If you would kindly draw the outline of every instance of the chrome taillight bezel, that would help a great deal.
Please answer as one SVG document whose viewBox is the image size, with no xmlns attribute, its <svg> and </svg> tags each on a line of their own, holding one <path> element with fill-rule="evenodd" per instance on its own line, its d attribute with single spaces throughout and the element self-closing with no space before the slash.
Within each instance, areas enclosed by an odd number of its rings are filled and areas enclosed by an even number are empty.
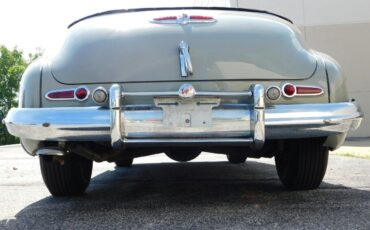
<svg viewBox="0 0 370 230">
<path fill-rule="evenodd" d="M 298 96 L 298 97 L 313 96 L 320 96 L 324 94 L 325 93 L 323 88 L 318 86 L 306 85 L 295 85 L 291 83 L 285 83 L 281 88 L 282 95 L 287 98 L 292 98 Z M 320 91 L 319 93 L 299 93 L 299 88 L 311 88 L 316 89 Z M 285 89 L 286 85 L 287 87 L 289 85 L 294 87 L 294 94 L 290 95 L 286 94 Z"/>
<path fill-rule="evenodd" d="M 74 100 L 81 101 L 85 101 L 89 98 L 90 94 L 90 90 L 85 86 L 80 86 L 76 88 L 62 89 L 60 89 L 48 91 L 45 95 L 45 98 L 51 101 L 70 101 Z M 69 98 L 53 98 L 49 96 L 50 94 L 55 93 L 62 92 L 66 92 L 68 91 L 73 91 L 73 97 Z M 81 99 L 76 96 L 76 91 L 80 89 L 85 89 L 86 91 L 87 92 L 85 97 Z"/>
<path fill-rule="evenodd" d="M 285 83 L 282 87 L 281 89 L 283 96 L 289 98 L 294 98 L 292 97 L 296 96 L 297 90 L 295 85 L 291 83 Z M 289 85 L 294 87 L 294 93 L 291 95 L 286 94 L 285 89 L 286 85 L 287 86 Z"/>
</svg>

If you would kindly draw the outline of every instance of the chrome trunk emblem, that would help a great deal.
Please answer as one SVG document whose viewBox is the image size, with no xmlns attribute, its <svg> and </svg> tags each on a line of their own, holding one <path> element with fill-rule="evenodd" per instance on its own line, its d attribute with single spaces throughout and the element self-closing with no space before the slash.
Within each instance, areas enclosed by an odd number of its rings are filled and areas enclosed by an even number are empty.
<svg viewBox="0 0 370 230">
<path fill-rule="evenodd" d="M 188 75 L 192 75 L 193 73 L 193 69 L 191 60 L 189 52 L 189 47 L 187 43 L 183 41 L 181 41 L 178 47 L 179 51 L 180 70 L 181 77 L 188 77 Z"/>
<path fill-rule="evenodd" d="M 177 17 L 177 23 L 181 25 L 185 25 L 189 23 L 190 21 L 190 19 L 188 15 L 186 14 L 182 14 L 181 16 Z"/>
<path fill-rule="evenodd" d="M 196 91 L 194 87 L 190 84 L 183 84 L 179 89 L 179 97 L 185 99 L 189 99 L 194 97 L 196 93 Z"/>
</svg>

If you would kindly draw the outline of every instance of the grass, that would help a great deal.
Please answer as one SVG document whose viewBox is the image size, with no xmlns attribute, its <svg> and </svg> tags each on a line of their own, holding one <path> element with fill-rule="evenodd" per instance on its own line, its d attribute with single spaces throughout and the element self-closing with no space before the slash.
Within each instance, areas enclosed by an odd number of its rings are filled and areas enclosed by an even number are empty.
<svg viewBox="0 0 370 230">
<path fill-rule="evenodd" d="M 358 147 L 344 146 L 339 149 L 333 152 L 331 152 L 331 154 L 341 156 L 348 157 L 352 157 L 357 158 L 366 159 L 370 160 L 370 147 Z"/>
<path fill-rule="evenodd" d="M 331 154 L 339 156 L 350 157 L 357 158 L 366 159 L 370 160 L 370 155 L 366 155 L 353 153 L 347 152 L 343 152 L 335 153 L 337 152 L 332 152 Z"/>
</svg>

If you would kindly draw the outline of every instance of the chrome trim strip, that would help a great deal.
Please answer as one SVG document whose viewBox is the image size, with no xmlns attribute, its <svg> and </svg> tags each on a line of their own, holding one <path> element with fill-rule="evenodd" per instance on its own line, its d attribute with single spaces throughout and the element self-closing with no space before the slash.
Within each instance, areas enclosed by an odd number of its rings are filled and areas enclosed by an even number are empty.
<svg viewBox="0 0 370 230">
<path fill-rule="evenodd" d="M 246 91 L 242 92 L 198 92 L 197 91 L 196 96 L 212 96 L 229 97 L 246 96 L 252 96 L 252 92 L 250 91 Z"/>
<path fill-rule="evenodd" d="M 151 20 L 148 22 L 152 23 L 159 24 L 180 24 L 176 21 L 178 20 Z"/>
<path fill-rule="evenodd" d="M 206 96 L 213 97 L 229 97 L 248 96 L 252 96 L 252 92 L 250 91 L 236 92 L 228 92 L 204 91 L 202 92 L 196 91 L 195 96 L 208 97 Z M 148 97 L 176 97 L 180 94 L 179 93 L 178 91 L 172 91 L 170 92 L 122 92 L 122 96 L 127 97 L 150 96 Z"/>
<path fill-rule="evenodd" d="M 225 146 L 249 146 L 253 145 L 253 139 L 249 138 L 206 138 L 202 139 L 196 138 L 190 138 L 174 139 L 164 138 L 158 139 L 125 139 L 124 142 L 126 146 L 133 147 L 143 147 L 143 146 L 147 147 L 162 146 L 160 147 L 169 146 L 194 146 L 198 145 L 205 146 L 210 146 L 208 145 L 214 146 L 218 145 Z"/>
<path fill-rule="evenodd" d="M 188 77 L 188 76 L 193 74 L 193 68 L 189 52 L 189 47 L 187 43 L 183 41 L 181 41 L 178 47 L 179 51 L 180 69 L 181 78 L 182 77 Z"/>
</svg>

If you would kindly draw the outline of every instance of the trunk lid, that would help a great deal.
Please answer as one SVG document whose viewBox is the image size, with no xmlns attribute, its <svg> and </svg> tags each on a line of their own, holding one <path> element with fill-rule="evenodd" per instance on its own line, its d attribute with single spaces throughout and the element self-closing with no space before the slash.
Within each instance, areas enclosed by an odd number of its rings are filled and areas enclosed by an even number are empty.
<svg viewBox="0 0 370 230">
<path fill-rule="evenodd" d="M 303 79 L 308 78 L 314 74 L 317 64 L 316 56 L 305 44 L 299 31 L 290 23 L 280 18 L 271 15 L 252 12 L 245 12 L 218 10 L 168 10 L 135 12 L 107 15 L 95 17 L 82 21 L 70 28 L 63 48 L 52 58 L 51 65 L 52 74 L 59 82 L 67 84 L 75 84 L 128 82 L 185 81 L 180 76 L 179 45 L 182 40 L 190 46 L 189 52 L 193 68 L 193 74 L 184 79 L 192 81 L 213 80 L 254 80 Z M 153 18 L 181 15 L 185 13 L 190 16 L 197 15 L 212 17 L 217 21 L 212 23 L 166 24 L 152 23 Z"/>
</svg>

